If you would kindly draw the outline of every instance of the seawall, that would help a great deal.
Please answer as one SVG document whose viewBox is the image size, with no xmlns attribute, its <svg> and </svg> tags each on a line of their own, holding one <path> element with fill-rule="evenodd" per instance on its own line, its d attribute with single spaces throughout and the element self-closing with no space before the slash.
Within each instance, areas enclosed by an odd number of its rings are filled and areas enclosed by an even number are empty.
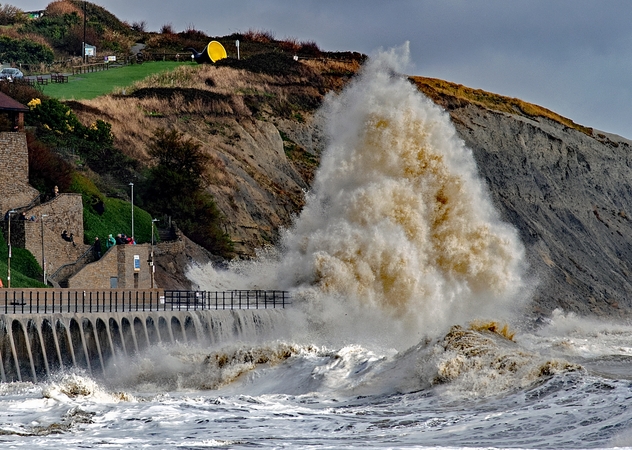
<svg viewBox="0 0 632 450">
<path fill-rule="evenodd" d="M 285 321 L 284 310 L 226 310 L 222 311 L 168 311 L 113 313 L 92 313 L 36 315 L 25 314 L 0 316 L 0 375 L 3 382 L 20 381 L 40 381 L 58 371 L 65 369 L 80 368 L 97 377 L 104 376 L 109 365 L 119 357 L 134 357 L 151 345 L 182 343 L 205 343 L 209 345 L 241 339 L 247 340 L 264 338 Z"/>
</svg>

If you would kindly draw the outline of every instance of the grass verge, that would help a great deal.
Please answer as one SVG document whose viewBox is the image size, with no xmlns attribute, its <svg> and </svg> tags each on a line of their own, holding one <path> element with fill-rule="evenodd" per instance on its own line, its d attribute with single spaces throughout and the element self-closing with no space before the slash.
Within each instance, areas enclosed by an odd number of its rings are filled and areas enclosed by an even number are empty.
<svg viewBox="0 0 632 450">
<path fill-rule="evenodd" d="M 83 100 L 92 99 L 110 93 L 117 88 L 121 89 L 131 85 L 151 75 L 169 71 L 183 65 L 194 65 L 194 63 L 188 62 L 159 61 L 113 68 L 105 71 L 87 73 L 83 74 L 71 75 L 68 83 L 53 83 L 41 86 L 43 94 L 62 100 Z"/>
</svg>

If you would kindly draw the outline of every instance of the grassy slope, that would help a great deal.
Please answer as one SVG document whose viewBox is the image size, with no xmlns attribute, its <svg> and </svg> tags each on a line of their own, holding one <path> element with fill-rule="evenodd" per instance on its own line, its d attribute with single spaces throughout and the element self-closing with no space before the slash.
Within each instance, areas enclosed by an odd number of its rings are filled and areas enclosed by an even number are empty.
<svg viewBox="0 0 632 450">
<path fill-rule="evenodd" d="M 80 74 L 69 76 L 69 83 L 53 83 L 42 86 L 43 93 L 49 96 L 63 100 L 75 100 L 92 99 L 102 95 L 110 93 L 118 89 L 122 89 L 151 75 L 171 70 L 182 65 L 190 65 L 195 64 L 190 62 L 179 62 L 168 61 L 164 62 L 145 62 L 147 63 L 111 68 L 110 70 Z"/>
<path fill-rule="evenodd" d="M 22 287 L 45 287 L 41 281 L 42 270 L 40 265 L 29 251 L 24 249 L 14 247 L 12 248 L 11 269 L 11 288 Z M 8 286 L 7 280 L 8 270 L 8 248 L 7 243 L 2 233 L 0 233 L 0 277 L 4 287 Z"/>
</svg>

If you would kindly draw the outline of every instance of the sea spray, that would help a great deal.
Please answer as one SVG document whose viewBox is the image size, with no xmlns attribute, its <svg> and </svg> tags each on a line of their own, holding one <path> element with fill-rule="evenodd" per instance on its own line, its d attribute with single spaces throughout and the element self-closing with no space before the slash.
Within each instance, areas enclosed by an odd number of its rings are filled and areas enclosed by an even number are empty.
<svg viewBox="0 0 632 450">
<path fill-rule="evenodd" d="M 472 153 L 457 136 L 447 114 L 416 90 L 406 78 L 397 74 L 408 57 L 408 47 L 384 52 L 370 59 L 356 79 L 339 95 L 329 95 L 322 109 L 328 140 L 313 187 L 307 198 L 306 206 L 291 228 L 283 234 L 283 252 L 279 275 L 286 286 L 300 286 L 309 290 L 311 299 L 335 299 L 320 309 L 335 308 L 334 302 L 345 303 L 340 313 L 354 303 L 380 317 L 374 323 L 390 318 L 404 324 L 403 331 L 414 336 L 416 330 L 435 335 L 452 324 L 489 314 L 496 318 L 511 310 L 523 293 L 524 250 L 514 229 L 501 222 L 479 177 Z M 349 316 L 341 324 L 350 324 Z"/>
<path fill-rule="evenodd" d="M 524 268 L 524 250 L 514 229 L 500 220 L 479 177 L 472 153 L 457 136 L 447 114 L 423 95 L 401 73 L 408 60 L 408 45 L 399 49 L 381 52 L 369 60 L 355 79 L 339 94 L 329 94 L 318 114 L 327 134 L 327 143 L 312 189 L 307 195 L 305 207 L 289 229 L 283 231 L 279 248 L 262 250 L 256 261 L 234 263 L 228 273 L 212 270 L 211 279 L 201 283 L 199 272 L 195 279 L 201 285 L 224 286 L 235 280 L 240 288 L 291 289 L 296 305 L 301 304 L 311 325 L 312 336 L 334 343 L 368 342 L 404 348 L 419 342 L 425 336 L 438 336 L 452 325 L 479 318 L 506 320 L 509 314 L 525 297 Z"/>
</svg>

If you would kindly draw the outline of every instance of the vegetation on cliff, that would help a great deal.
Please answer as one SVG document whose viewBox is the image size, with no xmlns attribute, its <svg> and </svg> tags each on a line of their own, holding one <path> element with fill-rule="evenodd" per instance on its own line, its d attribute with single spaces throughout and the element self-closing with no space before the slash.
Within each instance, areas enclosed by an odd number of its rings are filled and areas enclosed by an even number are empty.
<svg viewBox="0 0 632 450">
<path fill-rule="evenodd" d="M 546 118 L 577 130 L 591 137 L 593 129 L 578 124 L 569 119 L 543 107 L 515 98 L 503 96 L 478 89 L 471 88 L 458 84 L 433 78 L 413 76 L 409 79 L 426 95 L 435 102 L 448 110 L 471 103 L 493 110 L 512 114 L 516 114 L 531 118 Z"/>
</svg>

